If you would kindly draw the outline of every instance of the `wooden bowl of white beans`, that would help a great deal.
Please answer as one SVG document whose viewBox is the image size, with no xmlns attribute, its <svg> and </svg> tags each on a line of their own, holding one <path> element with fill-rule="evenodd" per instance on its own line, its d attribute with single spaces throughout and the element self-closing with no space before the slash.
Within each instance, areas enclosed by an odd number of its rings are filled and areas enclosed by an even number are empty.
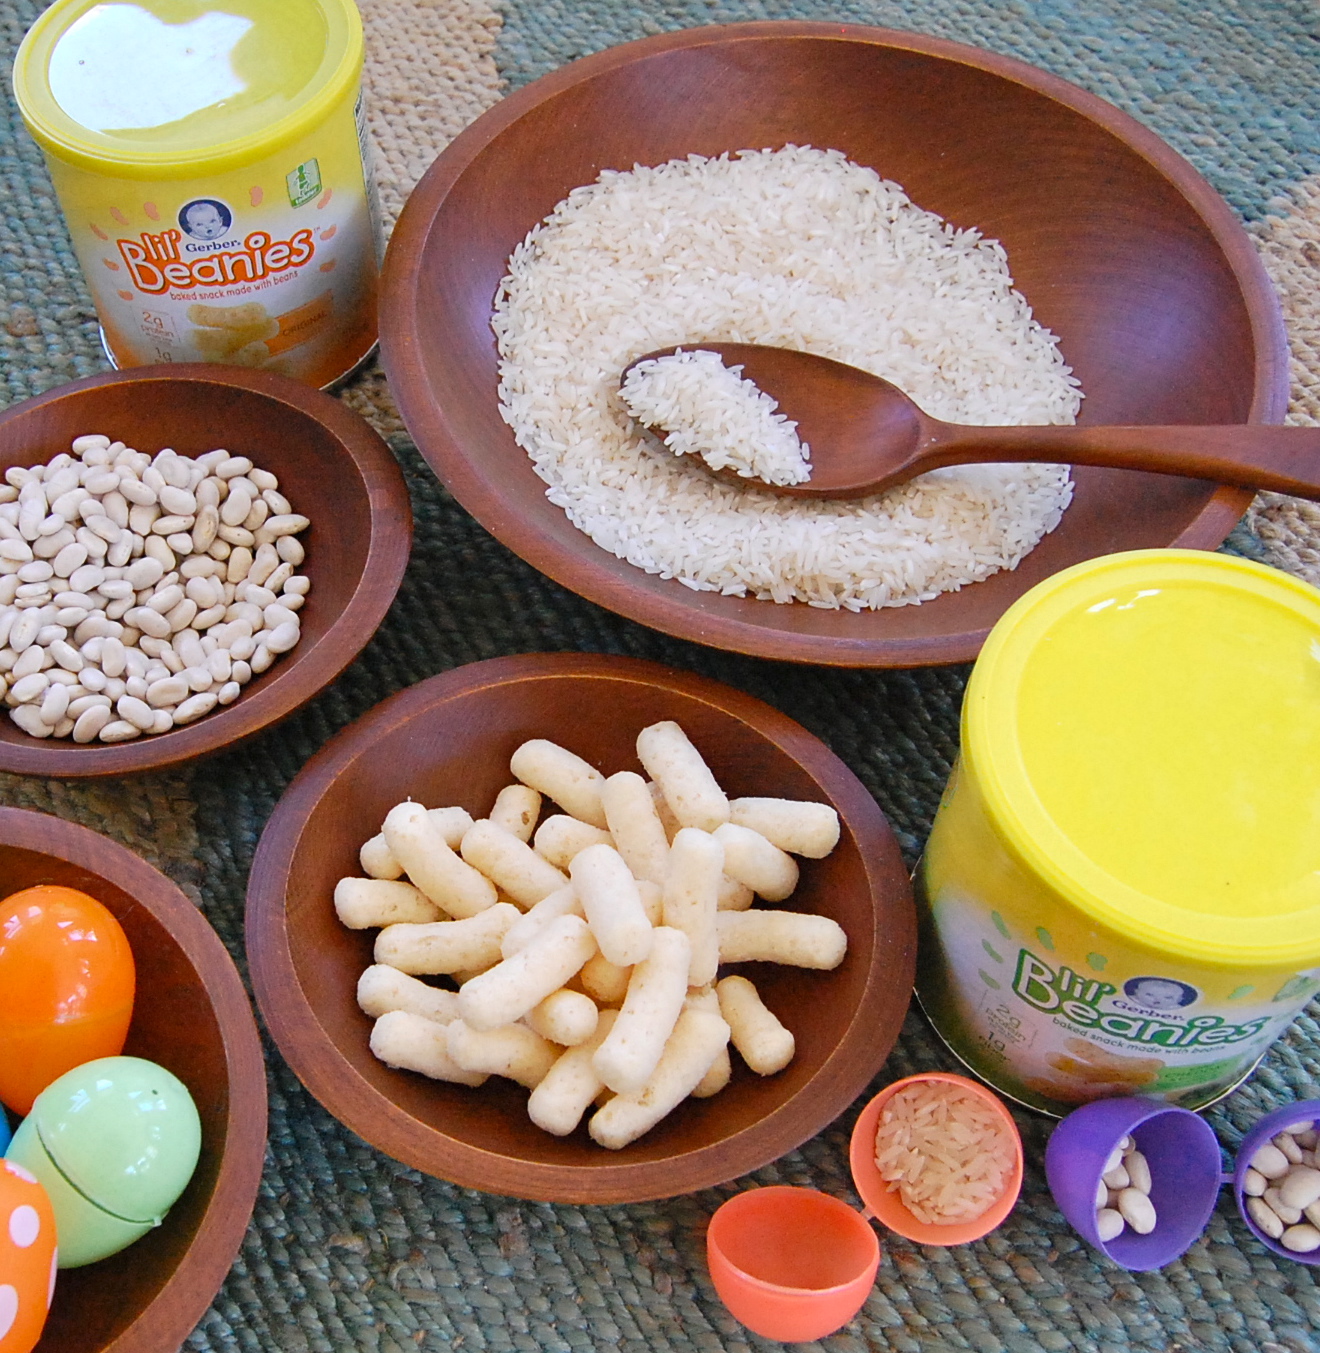
<svg viewBox="0 0 1320 1353">
<path fill-rule="evenodd" d="M 331 741 L 296 778 L 267 824 L 249 878 L 246 933 L 254 986 L 267 1026 L 293 1070 L 327 1109 L 372 1145 L 427 1173 L 486 1191 L 549 1201 L 609 1203 L 670 1196 L 719 1183 L 763 1166 L 813 1136 L 851 1104 L 885 1062 L 907 1011 L 915 951 L 915 922 L 909 880 L 893 835 L 870 793 L 823 743 L 777 710 L 729 686 L 647 662 L 603 655 L 557 654 L 501 658 L 469 665 L 421 683 L 386 700 Z M 388 1017 L 371 1018 L 358 1003 L 363 970 L 387 962 L 373 943 L 383 931 L 348 927 L 336 914 L 338 881 L 363 874 L 360 849 L 396 805 L 454 810 L 493 827 L 495 797 L 512 782 L 511 757 L 533 739 L 555 741 L 605 776 L 648 769 L 636 743 L 641 730 L 668 721 L 679 724 L 728 796 L 760 796 L 833 805 L 841 828 L 837 845 L 821 858 L 802 857 L 795 890 L 781 908 L 827 920 L 846 934 L 846 953 L 827 970 L 732 958 L 720 940 L 720 961 L 751 981 L 797 1043 L 792 1060 L 756 1075 L 737 1047 L 730 1080 L 708 1098 L 684 1098 L 658 1123 L 616 1150 L 584 1119 L 545 1130 L 534 1122 L 526 1086 L 497 1073 L 477 1088 L 385 1064 L 371 1051 Z M 613 1003 L 581 970 L 581 979 L 605 1012 Z M 541 826 L 569 808 L 544 797 Z M 480 822 L 467 832 L 462 858 L 473 859 Z M 782 906 L 760 900 L 739 919 Z M 586 887 L 576 868 L 589 849 L 568 866 L 576 887 Z M 474 916 L 478 923 L 504 906 L 497 903 Z"/>
<path fill-rule="evenodd" d="M 208 365 L 181 365 L 110 372 L 58 388 L 0 413 L 0 695 L 0 770 L 60 776 L 111 775 L 164 767 L 229 746 L 287 716 L 333 680 L 369 640 L 397 592 L 411 543 L 411 515 L 402 475 L 387 446 L 363 420 L 334 398 L 281 376 Z"/>
</svg>

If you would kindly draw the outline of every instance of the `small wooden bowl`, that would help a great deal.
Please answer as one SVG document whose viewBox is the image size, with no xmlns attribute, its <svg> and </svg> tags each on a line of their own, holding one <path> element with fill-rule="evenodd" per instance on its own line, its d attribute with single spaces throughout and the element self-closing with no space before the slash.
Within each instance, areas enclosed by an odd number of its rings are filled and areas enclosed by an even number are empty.
<svg viewBox="0 0 1320 1353">
<path fill-rule="evenodd" d="M 59 1274 L 53 1307 L 36 1353 L 160 1353 L 177 1348 L 201 1318 L 227 1274 L 246 1231 L 262 1170 L 266 1135 L 266 1095 L 263 1059 L 252 1011 L 231 957 L 195 905 L 166 877 L 127 849 L 86 828 L 40 813 L 0 807 L 0 872 L 5 895 L 46 882 L 83 890 L 100 901 L 120 920 L 132 948 L 138 976 L 133 1018 L 124 1052 L 160 1063 L 184 1082 L 196 1102 L 202 1125 L 202 1155 L 191 1182 L 162 1225 L 114 1257 Z"/>
<path fill-rule="evenodd" d="M 284 718 L 334 680 L 364 647 L 384 617 L 401 582 L 411 543 L 411 511 L 403 477 L 388 447 L 364 420 L 331 396 L 282 376 L 221 366 L 181 364 L 108 373 L 70 383 L 0 412 L 0 469 L 47 462 L 79 435 L 101 431 L 151 455 L 168 446 L 190 457 L 223 446 L 279 476 L 280 489 L 312 524 L 299 537 L 307 547 L 306 573 L 313 585 L 302 614 L 302 638 L 296 648 L 246 685 L 236 702 L 180 729 L 115 745 L 31 738 L 0 712 L 0 770 L 65 777 L 123 774 L 169 766 L 227 747 Z"/>
<path fill-rule="evenodd" d="M 902 185 L 916 204 L 1003 242 L 1016 284 L 1082 381 L 1084 424 L 1281 422 L 1287 398 L 1287 351 L 1277 300 L 1255 252 L 1229 207 L 1189 165 L 1153 133 L 1096 96 L 1011 58 L 922 35 L 833 23 L 773 22 L 696 28 L 620 46 L 573 63 L 511 94 L 460 135 L 436 161 L 410 198 L 389 247 L 381 301 L 382 355 L 401 410 L 419 449 L 461 502 L 505 544 L 554 579 L 596 603 L 672 635 L 752 655 L 846 666 L 909 666 L 971 660 L 994 621 L 1030 586 L 1064 567 L 1107 552 L 1158 546 L 1216 547 L 1244 511 L 1251 495 L 1198 481 L 1112 470 L 1077 469 L 1075 498 L 1059 526 L 1015 569 L 922 604 L 857 614 L 697 592 L 640 570 L 600 549 L 553 504 L 497 408 L 497 352 L 488 320 L 511 251 L 560 199 L 604 170 L 790 143 L 837 149 Z"/>
<path fill-rule="evenodd" d="M 817 1133 L 853 1101 L 885 1060 L 899 1032 L 910 997 L 916 931 L 909 880 L 886 820 L 860 782 L 821 742 L 771 707 L 719 683 L 637 660 L 589 655 L 528 655 L 476 663 L 424 682 L 390 698 L 335 738 L 295 779 L 267 825 L 251 872 L 247 906 L 248 949 L 258 1001 L 267 1025 L 296 1074 L 329 1111 L 377 1148 L 428 1173 L 486 1191 L 549 1201 L 607 1203 L 666 1197 L 715 1184 L 768 1163 Z M 731 795 L 756 794 L 831 801 L 843 820 L 842 842 L 825 861 L 802 861 L 802 883 L 786 907 L 833 916 L 849 934 L 849 954 L 832 973 L 750 964 L 748 972 L 797 1039 L 797 1057 L 783 1073 L 761 1079 L 737 1064 L 732 1084 L 710 1100 L 689 1100 L 653 1131 L 618 1153 L 595 1146 L 582 1128 L 564 1140 L 543 1133 L 526 1117 L 526 1091 L 495 1077 L 477 1091 L 387 1068 L 368 1051 L 371 1022 L 355 1005 L 355 982 L 371 961 L 375 932 L 348 931 L 336 919 L 331 897 L 338 878 L 361 873 L 356 851 L 392 805 L 410 796 L 430 806 L 457 803 L 482 816 L 510 778 L 508 760 L 521 741 L 538 736 L 557 739 L 606 772 L 638 768 L 634 739 L 643 726 L 668 718 L 682 724 Z"/>
</svg>

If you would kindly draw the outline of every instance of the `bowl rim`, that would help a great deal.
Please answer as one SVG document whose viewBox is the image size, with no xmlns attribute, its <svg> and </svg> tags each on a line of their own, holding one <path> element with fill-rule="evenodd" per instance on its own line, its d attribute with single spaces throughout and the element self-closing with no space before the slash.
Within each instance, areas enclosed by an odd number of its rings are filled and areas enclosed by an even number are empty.
<svg viewBox="0 0 1320 1353">
<path fill-rule="evenodd" d="M 508 1193 L 532 1200 L 567 1203 L 622 1203 L 671 1197 L 709 1187 L 762 1167 L 821 1132 L 863 1092 L 881 1067 L 901 1029 L 906 1003 L 893 1024 L 890 1042 L 876 1038 L 873 1006 L 885 987 L 910 990 L 915 961 L 916 923 L 908 874 L 892 831 L 877 803 L 851 770 L 822 741 L 777 709 L 735 688 L 693 673 L 634 658 L 582 653 L 531 653 L 470 663 L 397 692 L 340 732 L 295 777 L 264 828 L 249 875 L 245 924 L 248 959 L 258 1006 L 274 1041 L 298 1078 L 327 1111 L 373 1146 L 425 1173 L 489 1192 L 490 1163 L 500 1161 Z M 566 676 L 611 678 L 647 684 L 697 699 L 749 725 L 800 765 L 809 751 L 813 772 L 854 835 L 872 894 L 897 895 L 900 914 L 887 931 L 896 938 L 897 959 L 874 949 L 862 995 L 837 1046 L 803 1089 L 756 1124 L 719 1141 L 661 1160 L 629 1162 L 625 1154 L 603 1152 L 598 1168 L 519 1161 L 483 1150 L 415 1119 L 362 1077 L 320 1025 L 299 980 L 289 942 L 284 903 L 293 862 L 312 811 L 328 787 L 383 735 L 419 715 L 484 688 Z M 814 1105 L 806 1126 L 786 1110 L 800 1102 Z"/>
<path fill-rule="evenodd" d="M 5 845 L 74 864 L 111 882 L 147 911 L 168 931 L 200 978 L 215 1013 L 228 1072 L 225 1146 L 212 1194 L 192 1242 L 155 1298 L 99 1353 L 155 1353 L 180 1345 L 204 1315 L 228 1274 L 248 1228 L 264 1166 L 268 1111 L 265 1066 L 253 1011 L 232 957 L 199 908 L 162 872 L 119 842 L 76 823 L 34 810 L 0 806 L 0 839 Z"/>
<path fill-rule="evenodd" d="M 198 363 L 184 363 L 105 372 L 61 385 L 0 411 L 0 444 L 11 422 L 89 391 L 117 384 L 166 385 L 181 382 L 250 392 L 322 425 L 342 446 L 362 477 L 370 504 L 371 534 L 365 567 L 350 600 L 317 642 L 317 662 L 289 668 L 283 680 L 278 679 L 185 727 L 119 744 L 78 746 L 65 739 L 0 741 L 0 771 L 78 778 L 158 770 L 237 745 L 281 721 L 335 680 L 361 651 L 385 617 L 401 583 L 410 555 L 413 525 L 409 496 L 400 466 L 382 437 L 360 416 L 341 401 L 317 389 L 275 373 Z"/>
<path fill-rule="evenodd" d="M 1214 239 L 1240 289 L 1257 353 L 1248 423 L 1282 423 L 1289 397 L 1288 348 L 1280 304 L 1263 264 L 1232 208 L 1191 163 L 1135 118 L 1082 87 L 1021 60 L 962 43 L 910 31 L 810 20 L 769 20 L 682 29 L 618 45 L 568 63 L 515 90 L 469 125 L 435 160 L 410 195 L 391 238 L 380 280 L 380 356 L 406 427 L 424 458 L 464 507 L 501 542 L 549 578 L 590 601 L 668 635 L 751 656 L 842 667 L 917 667 L 972 661 L 992 626 L 907 638 L 847 638 L 802 634 L 718 613 L 694 615 L 671 594 L 630 587 L 613 572 L 611 555 L 576 554 L 531 521 L 512 512 L 506 499 L 470 466 L 444 410 L 420 393 L 426 386 L 417 302 L 424 246 L 440 207 L 461 176 L 489 144 L 538 104 L 576 85 L 639 60 L 679 50 L 769 38 L 832 40 L 898 49 L 966 65 L 1028 88 L 1094 121 L 1152 166 L 1186 201 Z M 1221 485 L 1169 547 L 1213 549 L 1219 546 L 1252 501 L 1252 492 Z"/>
</svg>

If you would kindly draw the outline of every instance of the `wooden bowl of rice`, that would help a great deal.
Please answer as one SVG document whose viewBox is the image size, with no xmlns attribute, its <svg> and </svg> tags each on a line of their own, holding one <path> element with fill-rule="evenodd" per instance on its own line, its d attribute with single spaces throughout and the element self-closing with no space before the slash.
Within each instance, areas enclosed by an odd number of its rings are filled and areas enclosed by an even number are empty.
<svg viewBox="0 0 1320 1353">
<path fill-rule="evenodd" d="M 246 935 L 256 997 L 267 1026 L 294 1072 L 329 1111 L 377 1148 L 408 1165 L 467 1187 L 524 1198 L 573 1203 L 615 1203 L 673 1196 L 726 1181 L 765 1165 L 819 1132 L 861 1095 L 892 1049 L 909 1005 L 916 941 L 910 882 L 892 833 L 870 793 L 822 742 L 774 709 L 730 687 L 687 673 L 628 658 L 564 654 L 501 658 L 469 665 L 421 683 L 390 698 L 334 738 L 297 776 L 266 826 L 249 878 Z M 528 738 L 555 739 L 604 772 L 637 768 L 635 737 L 644 726 L 669 718 L 681 723 L 730 795 L 752 794 L 830 802 L 842 821 L 841 841 L 826 858 L 801 860 L 801 880 L 785 908 L 830 916 L 849 936 L 846 957 L 830 972 L 755 962 L 722 969 L 749 977 L 797 1041 L 795 1058 L 777 1075 L 756 1076 L 736 1056 L 732 1082 L 710 1099 L 687 1099 L 646 1135 L 617 1151 L 593 1143 L 584 1124 L 566 1137 L 549 1136 L 529 1121 L 526 1089 L 496 1075 L 477 1089 L 387 1067 L 369 1051 L 372 1023 L 354 1000 L 359 975 L 372 963 L 375 932 L 341 926 L 332 901 L 337 880 L 362 873 L 357 851 L 393 805 L 409 797 L 429 806 L 458 804 L 481 817 L 510 777 L 509 756 Z"/>
<path fill-rule="evenodd" d="M 424 456 L 463 504 L 506 545 L 560 583 L 607 608 L 679 637 L 757 656 L 850 666 L 905 666 L 971 660 L 998 616 L 1034 583 L 1099 553 L 1156 546 L 1216 547 L 1244 510 L 1250 495 L 1195 480 L 1078 468 L 1070 507 L 1062 477 L 993 474 L 937 501 L 925 484 L 881 515 L 797 535 L 764 500 L 716 503 L 636 444 L 612 401 L 623 359 L 675 343 L 726 340 L 752 311 L 732 304 L 724 236 L 761 226 L 747 200 L 716 194 L 707 237 L 688 229 L 673 277 L 663 272 L 665 230 L 647 169 L 612 207 L 620 239 L 579 230 L 568 254 L 599 347 L 585 341 L 568 310 L 536 309 L 557 282 L 515 283 L 516 322 L 502 320 L 501 345 L 531 366 L 504 373 L 504 404 L 554 488 L 551 495 L 501 412 L 501 356 L 490 320 L 513 250 L 568 194 L 602 173 L 756 148 L 829 150 L 903 188 L 918 248 L 900 270 L 879 364 L 938 416 L 985 422 L 1071 421 L 1076 404 L 1056 380 L 1065 363 L 1081 384 L 1083 424 L 1279 422 L 1287 400 L 1286 348 L 1278 306 L 1256 254 L 1228 206 L 1180 156 L 1129 116 L 1065 81 L 1008 58 L 918 34 L 796 21 L 699 28 L 632 43 L 580 60 L 512 94 L 456 139 L 418 185 L 397 227 L 386 264 L 381 311 L 382 354 L 404 418 Z M 950 249 L 986 265 L 958 313 L 940 312 L 937 339 L 923 339 L 922 267 L 961 269 Z M 766 302 L 770 317 L 737 341 L 840 344 L 870 328 L 853 312 L 776 331 L 786 312 Z M 1012 314 L 1008 275 L 1035 317 L 1031 334 L 1057 387 L 1049 398 L 1029 396 L 1013 357 L 1031 324 Z M 817 162 L 776 180 L 784 221 L 817 200 Z M 851 306 L 873 279 L 848 265 L 832 284 L 840 305 Z M 579 455 L 599 422 L 613 458 L 602 471 Z M 782 248 L 744 290 L 756 300 L 775 291 Z M 777 570 L 789 572 L 793 603 L 761 600 Z M 796 269 L 826 292 L 829 261 L 816 254 Z M 894 192 L 869 175 L 882 216 Z M 828 233 L 848 212 L 821 206 Z M 563 502 L 606 547 L 569 521 Z M 653 323 L 655 296 L 668 307 Z"/>
</svg>

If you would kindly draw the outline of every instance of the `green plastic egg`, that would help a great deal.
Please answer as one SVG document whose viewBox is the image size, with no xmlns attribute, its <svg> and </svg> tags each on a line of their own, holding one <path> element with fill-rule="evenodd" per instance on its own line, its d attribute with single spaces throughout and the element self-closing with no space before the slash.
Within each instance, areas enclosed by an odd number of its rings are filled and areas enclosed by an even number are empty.
<svg viewBox="0 0 1320 1353">
<path fill-rule="evenodd" d="M 46 1188 L 55 1210 L 61 1268 L 77 1267 L 112 1255 L 159 1224 L 189 1182 L 199 1158 L 201 1139 L 199 1114 L 185 1085 L 164 1068 L 138 1057 L 110 1057 L 87 1063 L 56 1079 L 38 1098 L 5 1154 L 33 1172 Z"/>
</svg>

